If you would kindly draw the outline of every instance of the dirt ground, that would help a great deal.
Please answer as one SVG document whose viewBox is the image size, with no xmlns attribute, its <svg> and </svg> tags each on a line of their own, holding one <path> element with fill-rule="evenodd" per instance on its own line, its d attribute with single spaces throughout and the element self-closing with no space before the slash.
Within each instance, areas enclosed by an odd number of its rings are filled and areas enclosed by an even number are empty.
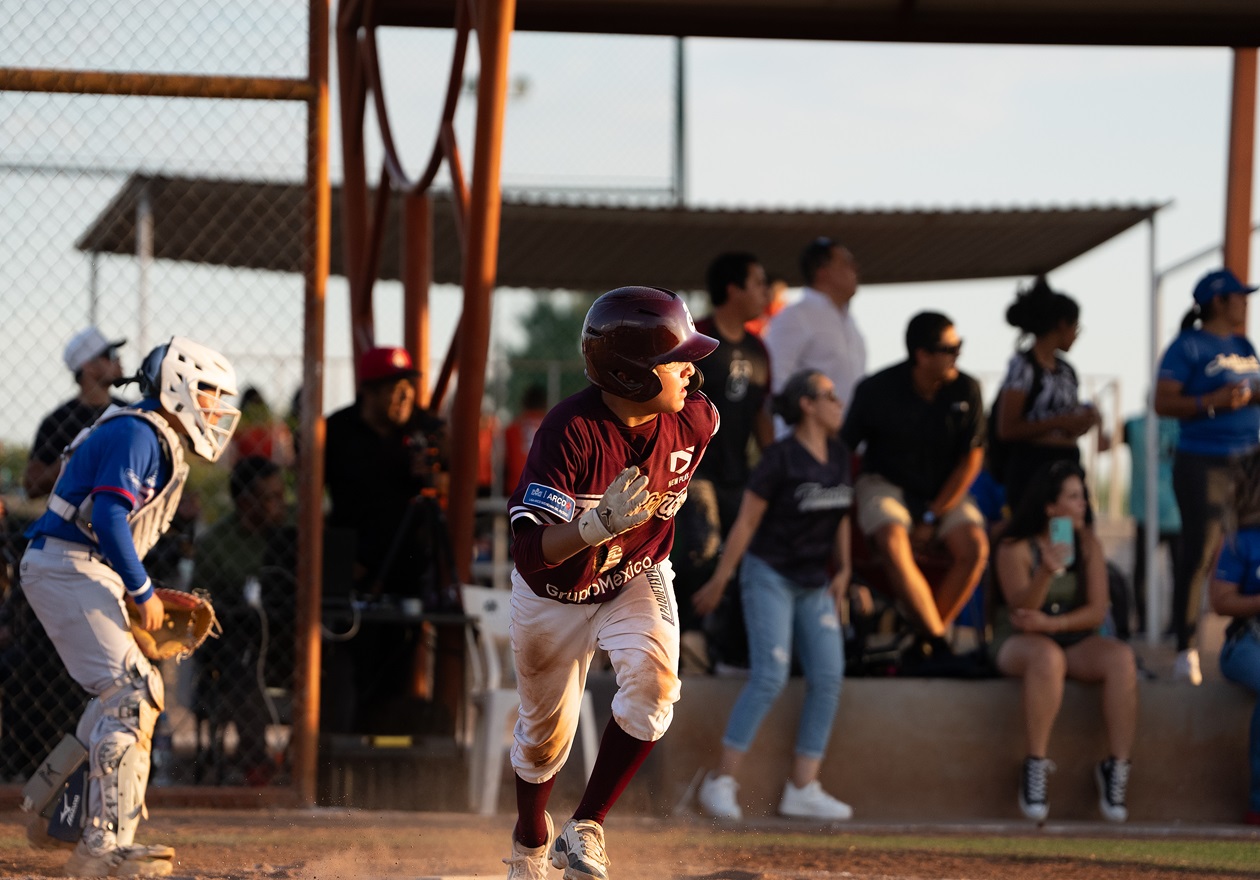
<svg viewBox="0 0 1260 880">
<path fill-rule="evenodd" d="M 246 811 L 164 809 L 141 827 L 140 842 L 165 843 L 177 848 L 175 877 L 187 880 L 257 880 L 380 878 L 440 878 L 502 877 L 511 818 L 453 814 L 319 810 Z M 852 825 L 851 830 L 808 828 L 798 824 L 769 822 L 757 825 L 758 835 L 717 834 L 702 820 L 655 820 L 612 817 L 606 829 L 613 880 L 789 880 L 838 877 L 854 880 L 1023 880 L 1046 878 L 1090 880 L 1233 880 L 1257 874 L 1211 872 L 1058 858 L 970 856 L 923 852 L 881 851 L 867 841 L 879 828 Z M 0 875 L 21 880 L 59 876 L 65 852 L 31 850 L 25 843 L 26 815 L 16 811 L 0 813 Z M 775 835 L 804 833 L 807 842 L 787 846 L 773 842 Z M 863 834 L 861 846 L 837 846 L 846 836 Z"/>
</svg>

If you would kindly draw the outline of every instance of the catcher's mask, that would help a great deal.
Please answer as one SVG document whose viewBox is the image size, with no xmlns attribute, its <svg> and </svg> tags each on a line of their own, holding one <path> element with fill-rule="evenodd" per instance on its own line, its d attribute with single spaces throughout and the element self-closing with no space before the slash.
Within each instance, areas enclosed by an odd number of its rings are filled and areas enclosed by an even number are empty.
<svg viewBox="0 0 1260 880">
<path fill-rule="evenodd" d="M 583 327 L 581 344 L 586 376 L 594 385 L 616 396 L 640 403 L 653 399 L 663 386 L 653 369 L 658 365 L 679 362 L 694 362 L 710 354 L 718 345 L 718 341 L 697 331 L 687 306 L 678 294 L 662 288 L 633 286 L 615 289 L 600 296 L 589 309 Z M 699 389 L 703 377 L 697 367 L 688 388 L 689 392 Z"/>
<path fill-rule="evenodd" d="M 229 361 L 216 351 L 183 337 L 173 337 L 170 342 L 155 348 L 143 360 L 138 376 L 142 396 L 157 399 L 162 407 L 182 425 L 190 440 L 194 452 L 212 462 L 217 461 L 227 447 L 241 412 L 222 399 L 238 394 L 235 372 Z"/>
</svg>

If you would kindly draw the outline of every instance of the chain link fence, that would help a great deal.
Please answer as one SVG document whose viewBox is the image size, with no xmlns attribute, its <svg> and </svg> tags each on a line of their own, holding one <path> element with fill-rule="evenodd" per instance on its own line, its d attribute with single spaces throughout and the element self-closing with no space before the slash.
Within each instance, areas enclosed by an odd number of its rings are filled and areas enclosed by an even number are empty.
<svg viewBox="0 0 1260 880">
<path fill-rule="evenodd" d="M 5 592 L 0 614 L 0 782 L 22 782 L 64 732 L 73 731 L 87 696 L 65 671 L 14 578 L 27 524 L 42 513 L 64 441 L 110 401 L 136 401 L 136 386 L 109 388 L 110 379 L 133 374 L 148 350 L 175 335 L 187 336 L 225 353 L 236 367 L 244 415 L 231 449 L 216 465 L 197 460 L 173 527 L 144 562 L 155 582 L 210 592 L 225 633 L 184 664 L 167 664 L 167 710 L 155 736 L 154 783 L 275 784 L 286 780 L 286 715 L 294 662 L 295 471 L 293 402 L 302 377 L 303 278 L 299 271 L 257 270 L 281 238 L 290 241 L 302 266 L 305 205 L 302 199 L 258 220 L 276 235 L 254 241 L 222 241 L 239 217 L 206 214 L 195 200 L 162 202 L 159 182 L 170 180 L 304 182 L 307 156 L 305 103 L 3 91 L 0 95 L 0 296 L 5 316 L 0 375 L 6 417 L 0 424 L 0 497 L 3 501 Z M 307 4 L 301 0 L 256 3 L 232 2 L 26 3 L 0 0 L 0 62 L 9 67 L 132 74 L 195 74 L 246 77 L 306 77 L 308 41 Z M 68 343 L 89 326 L 120 346 L 66 357 Z M 230 246 L 242 258 L 217 266 L 208 254 Z"/>
</svg>

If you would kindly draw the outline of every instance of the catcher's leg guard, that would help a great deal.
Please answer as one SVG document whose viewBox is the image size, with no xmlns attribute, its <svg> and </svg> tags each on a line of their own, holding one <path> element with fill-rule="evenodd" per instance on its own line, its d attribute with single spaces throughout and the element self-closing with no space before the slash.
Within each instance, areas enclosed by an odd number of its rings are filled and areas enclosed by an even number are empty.
<svg viewBox="0 0 1260 880">
<path fill-rule="evenodd" d="M 95 699 L 80 724 L 81 729 L 93 721 L 89 738 L 89 777 L 86 828 L 76 853 L 98 858 L 131 848 L 140 819 L 145 812 L 144 797 L 148 779 L 152 731 L 165 698 L 162 683 L 156 669 L 146 663 Z"/>
<path fill-rule="evenodd" d="M 22 809 L 36 813 L 28 823 L 27 834 L 29 844 L 38 849 L 49 849 L 74 846 L 81 836 L 84 823 L 86 787 L 88 773 L 87 750 L 75 736 L 67 734 L 45 759 L 23 788 Z"/>
</svg>

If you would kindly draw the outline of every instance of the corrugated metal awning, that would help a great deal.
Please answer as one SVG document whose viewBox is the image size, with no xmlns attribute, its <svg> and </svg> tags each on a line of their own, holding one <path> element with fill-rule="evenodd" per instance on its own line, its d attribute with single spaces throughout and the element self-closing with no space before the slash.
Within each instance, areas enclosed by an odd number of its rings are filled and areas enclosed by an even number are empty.
<svg viewBox="0 0 1260 880">
<path fill-rule="evenodd" d="M 1021 276 L 1049 272 L 1155 214 L 1160 205 L 949 210 L 844 211 L 752 210 L 628 206 L 621 204 L 508 197 L 503 206 L 498 286 L 599 291 L 630 283 L 651 284 L 678 290 L 701 290 L 708 261 L 723 250 L 749 250 L 770 270 L 799 285 L 797 258 L 807 241 L 824 234 L 846 244 L 858 258 L 864 284 Z M 302 185 L 133 175 L 80 238 L 76 247 L 97 253 L 134 254 L 137 204 L 146 192 L 154 217 L 154 256 L 158 259 L 296 273 L 303 271 Z M 434 208 L 434 281 L 459 284 L 460 262 L 456 226 L 449 196 L 437 193 Z M 391 204 L 380 278 L 399 279 L 399 196 Z M 331 272 L 344 275 L 339 191 L 333 194 Z"/>
</svg>

